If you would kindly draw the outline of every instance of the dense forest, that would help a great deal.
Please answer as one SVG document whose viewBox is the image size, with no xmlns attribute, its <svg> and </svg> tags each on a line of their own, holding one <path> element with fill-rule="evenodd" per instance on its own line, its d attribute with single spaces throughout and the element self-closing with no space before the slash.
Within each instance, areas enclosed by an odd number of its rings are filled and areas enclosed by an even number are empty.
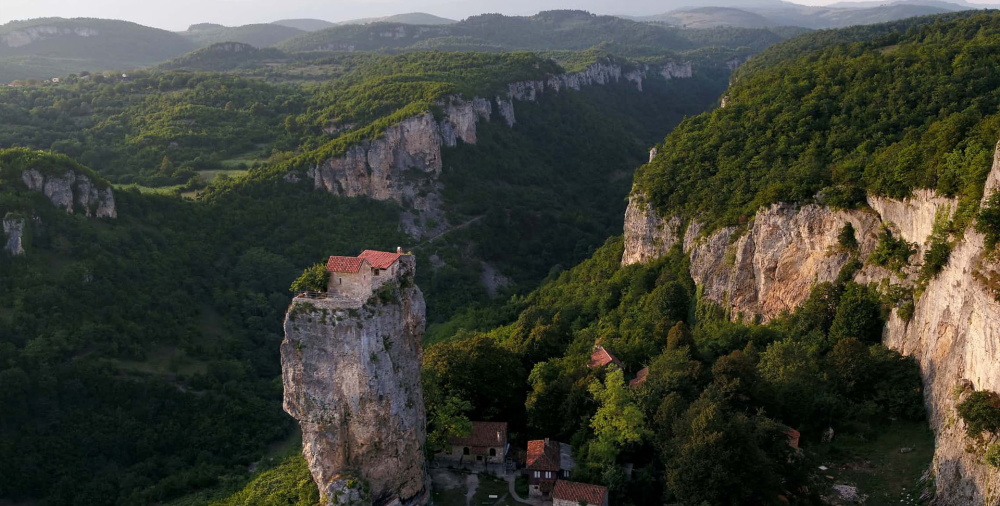
<svg viewBox="0 0 1000 506">
<path fill-rule="evenodd" d="M 817 200 L 834 206 L 851 207 L 861 203 L 866 192 L 900 198 L 919 188 L 936 189 L 940 194 L 961 198 L 960 215 L 968 217 L 976 210 L 1000 130 L 1000 78 L 995 71 L 1000 55 L 1000 14 L 964 14 L 813 34 L 771 48 L 734 76 L 734 84 L 727 92 L 726 107 L 686 121 L 663 141 L 658 158 L 638 171 L 635 190 L 649 199 L 661 212 L 695 216 L 713 226 L 742 224 L 758 207 L 778 201 L 797 202 Z"/>
<path fill-rule="evenodd" d="M 693 79 L 647 80 L 641 93 L 628 82 L 545 96 L 534 103 L 519 103 L 514 129 L 498 118 L 478 124 L 478 142 L 444 149 L 441 182 L 449 221 L 463 225 L 439 240 L 412 245 L 399 228 L 400 205 L 363 198 L 341 198 L 283 178 L 381 134 L 388 125 L 415 114 L 440 113 L 437 101 L 448 95 L 493 96 L 513 80 L 535 79 L 609 61 L 632 68 L 677 57 L 629 37 L 578 53 L 532 41 L 551 51 L 510 53 L 290 54 L 210 48 L 166 67 L 121 75 L 78 74 L 57 85 L 0 90 L 0 149 L 0 171 L 0 216 L 25 220 L 25 256 L 0 255 L 0 497 L 43 504 L 316 504 L 316 490 L 297 451 L 293 421 L 281 412 L 278 346 L 293 279 L 327 255 L 411 245 L 418 257 L 418 283 L 427 294 L 429 319 L 423 379 L 432 444 L 448 438 L 456 419 L 508 421 L 514 444 L 548 436 L 573 445 L 578 463 L 572 479 L 609 486 L 612 504 L 806 504 L 815 504 L 828 489 L 810 450 L 832 426 L 847 440 L 874 441 L 888 433 L 926 427 L 917 364 L 879 343 L 890 301 L 875 288 L 850 282 L 858 262 L 850 263 L 835 282 L 818 284 L 802 308 L 761 325 L 738 322 L 699 294 L 680 249 L 646 265 L 622 266 L 621 220 L 633 168 L 645 161 L 646 150 L 676 125 L 635 179 L 636 187 L 662 212 L 700 218 L 710 225 L 743 224 L 760 205 L 782 200 L 857 206 L 868 191 L 900 198 L 921 187 L 963 198 L 962 216 L 974 216 L 999 129 L 996 69 L 1000 15 L 975 13 L 804 36 L 774 47 L 737 72 L 721 109 L 707 113 L 729 82 L 729 62 L 748 48 L 716 47 L 722 39 L 753 47 L 762 31 L 685 32 L 683 46 L 696 68 Z M 27 169 L 85 174 L 102 187 L 115 184 L 118 218 L 100 219 L 67 213 L 24 185 L 20 174 Z M 995 397 L 986 392 L 967 401 L 961 415 L 978 437 L 1000 433 Z M 474 18 L 544 31 L 581 14 L 557 12 L 531 19 Z M 489 298 L 479 278 L 486 261 L 514 281 L 498 298 Z M 885 234 L 879 259 L 889 267 L 910 246 Z M 1000 199 L 982 213 L 978 226 L 1000 239 Z M 619 367 L 587 368 L 595 344 L 621 359 Z M 592 48 L 593 25 L 569 37 L 581 48 Z M 805 452 L 788 442 L 799 432 Z"/>
<path fill-rule="evenodd" d="M 289 183 L 279 177 L 291 167 L 327 156 L 407 115 L 426 111 L 443 93 L 495 93 L 511 76 L 528 78 L 561 71 L 555 62 L 526 53 L 502 55 L 418 53 L 395 56 L 335 55 L 337 78 L 329 84 L 307 89 L 218 73 L 137 72 L 126 79 L 81 75 L 62 86 L 6 90 L 4 142 L 64 152 L 66 156 L 19 148 L 0 152 L 0 214 L 26 218 L 25 256 L 0 255 L 0 347 L 4 416 L 0 424 L 0 496 L 56 504 L 148 504 L 180 499 L 198 490 L 226 491 L 245 482 L 248 467 L 268 463 L 273 449 L 294 440 L 292 421 L 281 412 L 278 351 L 289 286 L 301 269 L 331 254 L 352 254 L 365 248 L 392 249 L 409 241 L 400 231 L 396 204 L 336 197 L 313 189 L 311 182 Z M 478 275 L 481 257 L 496 264 L 522 286 L 533 286 L 557 264 L 574 265 L 616 232 L 629 184 L 629 173 L 663 131 L 712 104 L 726 82 L 725 70 L 686 80 L 650 82 L 643 94 L 629 83 L 552 95 L 520 109 L 514 130 L 499 119 L 481 124 L 480 144 L 451 147 L 444 154 L 448 209 L 456 222 L 481 215 L 479 222 L 443 240 L 417 247 L 431 318 L 441 322 L 471 301 L 489 301 Z M 116 182 L 117 219 L 91 219 L 53 207 L 43 195 L 26 191 L 20 174 L 31 167 L 56 176 L 68 170 Z M 245 157 L 245 175 L 219 176 L 197 201 L 171 194 L 143 193 L 127 182 L 179 182 L 233 166 L 229 159 L 249 149 L 261 158 Z M 321 130 L 332 117 L 358 122 L 361 133 L 332 137 Z M 444 259 L 446 268 L 431 269 L 430 255 Z M 577 59 L 611 57 L 592 52 Z"/>
</svg>

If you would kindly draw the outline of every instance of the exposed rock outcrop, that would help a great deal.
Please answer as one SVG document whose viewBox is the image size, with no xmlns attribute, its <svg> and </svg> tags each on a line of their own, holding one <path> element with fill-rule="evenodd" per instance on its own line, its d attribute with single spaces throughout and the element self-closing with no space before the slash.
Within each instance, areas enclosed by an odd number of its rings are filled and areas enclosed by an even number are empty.
<svg viewBox="0 0 1000 506">
<path fill-rule="evenodd" d="M 99 31 L 91 28 L 81 27 L 74 28 L 51 26 L 46 26 L 35 26 L 9 32 L 0 36 L 0 44 L 12 48 L 16 48 L 28 45 L 34 42 L 58 36 L 71 35 L 82 37 L 91 37 L 99 35 Z"/>
<path fill-rule="evenodd" d="M 425 417 L 420 378 L 422 355 L 421 340 L 425 325 L 425 309 L 422 293 L 413 283 L 414 267 L 412 256 L 400 257 L 400 274 L 395 281 L 388 282 L 369 300 L 295 297 L 285 319 L 285 339 L 281 345 L 284 409 L 300 423 L 303 435 L 303 452 L 326 505 L 386 504 L 397 499 L 403 504 L 422 504 L 426 500 L 425 439 Z"/>
<path fill-rule="evenodd" d="M 780 203 L 759 211 L 746 230 L 728 227 L 703 236 L 701 224 L 693 221 L 682 234 L 679 219 L 661 217 L 639 196 L 633 195 L 626 215 L 624 265 L 654 260 L 680 241 L 690 257 L 690 273 L 707 298 L 722 304 L 734 318 L 767 320 L 802 305 L 815 283 L 834 280 L 850 257 L 837 240 L 844 223 L 852 224 L 858 245 L 857 257 L 865 261 L 876 246 L 883 225 L 919 249 L 901 276 L 870 264 L 855 275 L 856 282 L 889 282 L 913 289 L 923 252 L 927 250 L 937 222 L 951 219 L 958 202 L 927 191 L 918 191 L 905 201 L 869 196 L 867 209 L 844 211 L 817 205 L 794 206 Z M 957 506 L 991 504 L 1000 496 L 1000 472 L 983 464 L 980 455 L 968 452 L 964 429 L 956 414 L 955 386 L 963 382 L 975 388 L 1000 391 L 1000 305 L 995 287 L 1000 281 L 1000 266 L 995 256 L 986 255 L 982 235 L 969 228 L 955 245 L 946 267 L 929 281 L 917 300 L 912 318 L 906 322 L 894 311 L 884 331 L 884 344 L 916 358 L 921 367 L 930 422 L 936 434 L 935 472 L 938 504 Z M 1000 144 L 983 200 L 1000 190 Z"/>
<path fill-rule="evenodd" d="M 117 211 L 112 188 L 108 186 L 101 186 L 94 182 L 89 176 L 69 170 L 59 176 L 47 175 L 36 169 L 30 169 L 22 172 L 22 181 L 30 190 L 42 192 L 54 205 L 65 209 L 68 213 L 83 212 L 87 217 L 110 218 L 117 218 Z"/>
<path fill-rule="evenodd" d="M 465 99 L 459 96 L 446 97 L 437 104 L 444 114 L 438 120 L 430 112 L 412 117 L 388 128 L 380 138 L 363 142 L 347 150 L 343 155 L 329 159 L 307 171 L 305 175 L 289 174 L 284 180 L 294 182 L 304 176 L 313 181 L 315 187 L 342 196 L 365 196 L 378 200 L 391 200 L 402 204 L 405 210 L 401 218 L 404 231 L 416 239 L 437 235 L 449 228 L 442 206 L 439 178 L 442 167 L 442 148 L 456 146 L 459 140 L 469 144 L 477 143 L 477 122 L 491 120 L 495 112 L 510 128 L 516 124 L 514 101 L 535 101 L 545 93 L 556 93 L 566 89 L 580 90 L 584 86 L 604 85 L 624 81 L 634 83 L 641 92 L 644 80 L 651 75 L 659 75 L 667 79 L 691 78 L 693 74 L 691 63 L 669 63 L 660 67 L 643 66 L 626 70 L 620 64 L 593 64 L 582 72 L 552 76 L 546 79 L 510 83 L 506 94 L 492 100 L 481 98 Z M 336 125 L 329 125 L 327 132 L 337 133 L 342 129 Z"/>
<path fill-rule="evenodd" d="M 13 256 L 25 255 L 25 251 L 23 248 L 23 237 L 26 221 L 23 217 L 8 214 L 3 220 L 3 231 L 7 238 L 4 249 L 7 253 Z"/>
<path fill-rule="evenodd" d="M 667 254 L 673 246 L 679 242 L 681 221 L 676 217 L 666 218 L 660 217 L 642 196 L 633 194 L 630 198 L 625 217 L 625 251 L 622 262 L 626 265 L 638 263 L 644 263 Z M 655 156 L 651 151 L 651 158 Z"/>
</svg>

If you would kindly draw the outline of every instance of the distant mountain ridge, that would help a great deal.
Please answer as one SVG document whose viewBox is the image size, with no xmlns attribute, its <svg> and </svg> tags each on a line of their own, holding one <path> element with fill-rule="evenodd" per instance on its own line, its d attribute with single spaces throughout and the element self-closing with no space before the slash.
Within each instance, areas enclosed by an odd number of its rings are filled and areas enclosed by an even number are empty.
<svg viewBox="0 0 1000 506">
<path fill-rule="evenodd" d="M 272 24 L 294 28 L 304 31 L 316 31 L 335 26 L 336 24 L 328 21 L 317 19 L 283 19 L 270 23 Z"/>
<path fill-rule="evenodd" d="M 18 79 L 59 77 L 69 73 L 87 70 L 128 69 L 148 66 L 190 51 L 197 47 L 193 42 L 175 33 L 124 21 L 87 18 L 43 18 L 11 22 L 0 26 L 0 83 Z"/>
<path fill-rule="evenodd" d="M 384 22 L 417 25 L 445 25 L 457 23 L 459 21 L 420 12 L 415 12 L 411 13 L 407 13 L 381 17 L 363 18 L 336 23 L 338 25 L 369 24 L 379 22 Z"/>
<path fill-rule="evenodd" d="M 272 23 L 262 24 L 255 24 L 231 27 L 215 24 L 204 23 L 193 25 L 186 31 L 178 33 L 201 47 L 209 46 L 213 44 L 225 42 L 239 42 L 259 47 L 267 47 L 307 32 L 301 29 Z"/>
</svg>

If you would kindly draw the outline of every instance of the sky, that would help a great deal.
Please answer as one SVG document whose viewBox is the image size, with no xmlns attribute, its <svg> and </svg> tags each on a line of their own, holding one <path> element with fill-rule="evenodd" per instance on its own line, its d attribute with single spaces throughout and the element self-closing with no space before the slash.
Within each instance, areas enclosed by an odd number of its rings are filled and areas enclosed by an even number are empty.
<svg viewBox="0 0 1000 506">
<path fill-rule="evenodd" d="M 290 18 L 316 18 L 335 22 L 364 17 L 373 17 L 407 12 L 420 11 L 457 19 L 484 12 L 495 12 L 524 15 L 551 8 L 580 8 L 603 14 L 622 14 L 645 15 L 656 14 L 671 10 L 670 4 L 683 5 L 740 5 L 738 0 L 466 0 L 175 0 L 0 0 L 0 24 L 13 20 L 43 17 L 88 17 L 120 19 L 174 31 L 183 30 L 193 23 L 210 22 L 233 26 L 251 23 L 260 23 Z M 795 0 L 798 4 L 821 5 L 833 3 L 837 0 Z M 990 0 L 971 0 L 976 4 Z"/>
</svg>

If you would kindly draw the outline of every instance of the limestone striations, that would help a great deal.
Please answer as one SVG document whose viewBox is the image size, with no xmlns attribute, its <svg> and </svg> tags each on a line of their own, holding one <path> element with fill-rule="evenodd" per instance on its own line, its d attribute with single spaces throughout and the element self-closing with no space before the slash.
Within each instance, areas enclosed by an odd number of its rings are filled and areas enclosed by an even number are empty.
<svg viewBox="0 0 1000 506">
<path fill-rule="evenodd" d="M 9 214 L 3 218 L 3 231 L 7 238 L 4 248 L 5 251 L 12 256 L 24 255 L 25 251 L 23 248 L 23 237 L 26 221 L 23 217 L 11 214 Z"/>
<path fill-rule="evenodd" d="M 636 85 L 641 92 L 644 79 L 655 74 L 667 79 L 689 78 L 693 75 L 690 63 L 669 63 L 660 67 L 643 66 L 625 71 L 619 64 L 593 64 L 582 72 L 552 76 L 543 80 L 509 83 L 507 93 L 493 99 L 475 98 L 468 100 L 458 96 L 447 97 L 437 104 L 444 112 L 439 120 L 430 113 L 414 116 L 388 128 L 380 138 L 363 142 L 349 149 L 343 155 L 329 159 L 308 170 L 304 176 L 313 182 L 315 188 L 348 197 L 365 196 L 378 200 L 391 200 L 402 204 L 405 210 L 401 218 L 404 231 L 415 238 L 434 236 L 448 229 L 449 225 L 442 209 L 441 186 L 438 181 L 442 168 L 442 148 L 456 146 L 459 140 L 469 144 L 477 143 L 477 122 L 491 120 L 495 112 L 509 128 L 517 124 L 513 101 L 535 101 L 544 93 L 626 81 Z M 303 175 L 290 173 L 285 179 L 290 182 L 300 181 Z M 332 124 L 327 131 L 337 134 L 342 128 Z"/>
<path fill-rule="evenodd" d="M 642 197 L 637 195 L 631 195 L 625 217 L 625 251 L 622 262 L 626 265 L 638 263 L 644 263 L 667 254 L 674 245 L 678 243 L 680 236 L 679 229 L 681 225 L 680 219 L 674 217 L 667 219 L 660 217 Z M 651 158 L 656 155 L 651 152 Z"/>
<path fill-rule="evenodd" d="M 108 218 L 117 218 L 117 211 L 112 188 L 108 186 L 102 187 L 95 183 L 89 176 L 71 171 L 67 171 L 61 176 L 46 175 L 35 169 L 30 169 L 22 172 L 22 181 L 30 190 L 42 192 L 54 205 L 65 209 L 68 213 L 81 212 L 89 217 Z"/>
<path fill-rule="evenodd" d="M 838 243 L 838 234 L 846 222 L 853 226 L 858 245 L 857 258 L 865 261 L 876 246 L 883 225 L 904 239 L 917 245 L 918 253 L 911 257 L 911 264 L 920 264 L 938 220 L 948 221 L 957 207 L 957 201 L 920 190 L 904 201 L 871 196 L 868 209 L 840 211 L 823 206 L 777 204 L 760 210 L 746 229 L 727 227 L 704 235 L 700 224 L 692 221 L 682 233 L 679 219 L 659 217 L 642 196 L 633 194 L 625 219 L 625 248 L 623 264 L 647 262 L 660 256 L 680 241 L 690 257 L 690 274 L 708 299 L 718 302 L 735 318 L 767 320 L 798 307 L 807 298 L 814 283 L 833 281 L 850 257 Z M 990 504 L 1000 496 L 1000 472 L 983 464 L 979 455 L 968 452 L 964 429 L 956 414 L 956 386 L 963 385 L 1000 392 L 1000 304 L 988 283 L 1000 281 L 1000 268 L 995 257 L 986 256 L 982 235 L 969 228 L 955 245 L 945 268 L 928 283 L 917 300 L 912 318 L 906 322 L 894 310 L 884 332 L 885 345 L 916 358 L 921 367 L 930 422 L 936 434 L 935 473 L 939 505 Z M 913 265 L 899 275 L 868 264 L 855 275 L 856 282 L 888 283 L 913 289 L 920 265 Z M 1000 144 L 986 187 L 987 197 L 1000 189 Z"/>
<path fill-rule="evenodd" d="M 421 340 L 425 325 L 424 301 L 420 290 L 413 283 L 414 261 L 412 256 L 401 256 L 397 277 L 386 283 L 368 299 L 344 297 L 318 298 L 296 296 L 286 316 L 281 353 L 285 411 L 299 421 L 303 434 L 303 452 L 326 505 L 387 504 L 397 500 L 404 505 L 425 503 L 425 417 L 420 378 L 422 355 Z"/>
</svg>

